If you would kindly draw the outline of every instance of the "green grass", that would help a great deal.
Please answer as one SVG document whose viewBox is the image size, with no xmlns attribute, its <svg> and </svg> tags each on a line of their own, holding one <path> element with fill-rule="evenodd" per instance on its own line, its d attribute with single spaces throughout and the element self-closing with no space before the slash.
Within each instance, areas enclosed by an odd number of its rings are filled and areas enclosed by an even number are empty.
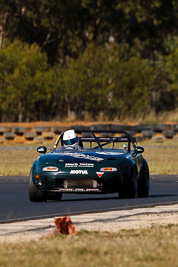
<svg viewBox="0 0 178 267">
<path fill-rule="evenodd" d="M 30 169 L 34 160 L 38 157 L 38 153 L 36 151 L 26 150 L 10 150 L 6 149 L 0 151 L 0 163 L 1 161 L 0 168 L 0 176 L 13 176 L 17 175 L 24 176 L 28 175 L 30 171 Z"/>
<path fill-rule="evenodd" d="M 0 266 L 6 267 L 11 266 L 20 266 L 23 264 L 24 267 L 29 266 L 55 266 L 70 267 L 75 266 L 80 267 L 119 266 L 149 267 L 178 266 L 178 256 L 177 252 L 178 248 L 178 242 L 177 238 L 178 234 L 178 225 L 170 225 L 166 226 L 155 226 L 147 229 L 131 230 L 122 230 L 116 233 L 100 232 L 90 232 L 82 231 L 76 236 L 57 237 L 36 241 L 21 242 L 14 244 L 0 243 Z"/>
<path fill-rule="evenodd" d="M 150 168 L 150 174 L 178 174 L 177 162 L 178 156 L 178 142 L 172 141 L 167 141 L 163 143 L 155 143 L 152 141 L 139 142 L 139 144 L 145 148 L 143 155 L 147 160 Z M 7 146 L 0 146 L 0 176 L 12 176 L 17 175 L 24 176 L 28 175 L 33 162 L 40 154 L 36 152 L 36 147 L 33 145 L 11 145 Z M 47 144 L 48 152 L 53 146 L 53 144 Z"/>
<path fill-rule="evenodd" d="M 167 141 L 163 143 L 155 143 L 151 141 L 146 141 L 148 142 L 140 142 L 139 145 L 143 146 L 145 149 L 145 153 L 144 151 L 143 155 L 146 159 L 149 165 L 151 175 L 152 174 L 158 175 L 161 174 L 178 174 L 177 162 L 178 156 L 178 142 L 172 141 Z"/>
</svg>

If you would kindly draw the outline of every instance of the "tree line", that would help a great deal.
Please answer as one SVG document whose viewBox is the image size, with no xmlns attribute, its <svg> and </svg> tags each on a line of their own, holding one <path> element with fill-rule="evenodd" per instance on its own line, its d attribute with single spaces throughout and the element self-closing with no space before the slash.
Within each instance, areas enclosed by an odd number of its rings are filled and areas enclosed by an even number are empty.
<svg viewBox="0 0 178 267">
<path fill-rule="evenodd" d="M 1 0 L 0 7 L 0 121 L 23 121 L 65 119 L 73 114 L 78 119 L 83 119 L 89 116 L 95 120 L 101 112 L 106 119 L 121 118 L 131 116 L 146 116 L 151 110 L 156 113 L 176 109 L 178 101 L 178 37 L 177 33 L 178 13 L 178 5 L 176 0 L 165 1 L 159 0 L 146 1 L 116 0 L 111 1 L 107 0 L 78 0 L 70 1 L 66 0 L 54 1 L 45 0 L 33 1 Z"/>
</svg>

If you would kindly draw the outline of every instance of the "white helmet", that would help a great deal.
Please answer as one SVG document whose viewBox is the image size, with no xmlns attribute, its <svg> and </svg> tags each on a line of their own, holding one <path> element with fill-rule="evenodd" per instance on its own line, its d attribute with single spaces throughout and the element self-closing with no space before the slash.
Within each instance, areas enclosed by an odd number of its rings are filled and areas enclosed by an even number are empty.
<svg viewBox="0 0 178 267">
<path fill-rule="evenodd" d="M 74 130 L 67 130 L 69 131 L 65 131 L 63 135 L 63 141 L 64 147 L 69 148 L 78 148 L 78 137 Z"/>
</svg>

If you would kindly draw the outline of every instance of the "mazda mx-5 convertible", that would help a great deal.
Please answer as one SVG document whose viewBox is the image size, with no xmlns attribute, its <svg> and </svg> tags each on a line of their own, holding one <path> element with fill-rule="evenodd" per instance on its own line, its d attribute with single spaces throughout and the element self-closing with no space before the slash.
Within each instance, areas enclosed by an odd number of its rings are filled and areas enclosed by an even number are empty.
<svg viewBox="0 0 178 267">
<path fill-rule="evenodd" d="M 51 198 L 57 200 L 61 200 L 62 194 L 67 193 L 90 193 L 99 194 L 114 193 L 118 192 L 119 198 L 124 198 L 147 197 L 149 193 L 150 180 L 149 175 L 149 168 L 147 162 L 142 155 L 144 148 L 136 145 L 136 138 L 133 137 L 128 133 L 124 131 L 114 132 L 104 132 L 100 138 L 97 132 L 91 131 L 90 130 L 87 137 L 78 137 L 78 147 L 66 147 L 64 144 L 63 133 L 58 137 L 52 150 L 48 152 L 46 146 L 38 146 L 37 151 L 42 154 L 33 162 L 29 177 L 29 196 L 30 200 L 36 202 L 45 201 Z"/>
</svg>

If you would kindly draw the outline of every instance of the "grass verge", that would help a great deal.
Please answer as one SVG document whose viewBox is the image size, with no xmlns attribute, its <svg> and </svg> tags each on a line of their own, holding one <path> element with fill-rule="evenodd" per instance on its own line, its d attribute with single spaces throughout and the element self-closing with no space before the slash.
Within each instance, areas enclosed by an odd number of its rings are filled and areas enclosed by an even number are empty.
<svg viewBox="0 0 178 267">
<path fill-rule="evenodd" d="M 138 144 L 145 147 L 145 151 L 143 155 L 148 162 L 150 169 L 150 173 L 155 175 L 160 174 L 178 174 L 177 164 L 178 154 L 178 142 L 172 141 L 167 141 L 163 143 L 155 143 L 151 141 L 145 141 Z M 0 176 L 13 176 L 17 175 L 24 176 L 28 175 L 33 162 L 40 154 L 36 153 L 36 149 L 34 146 L 20 145 L 10 145 L 7 147 L 0 147 Z M 48 144 L 48 150 L 52 148 L 52 144 Z"/>
<path fill-rule="evenodd" d="M 167 141 L 163 143 L 155 143 L 151 141 L 146 141 L 148 142 L 141 142 L 139 145 L 143 146 L 145 148 L 145 152 L 143 154 L 144 157 L 147 161 L 149 165 L 150 170 L 150 174 L 158 175 L 163 174 L 167 175 L 172 174 L 178 174 L 177 162 L 178 156 L 178 142 L 172 141 Z"/>
<path fill-rule="evenodd" d="M 177 249 L 178 251 L 178 242 L 177 238 L 178 234 L 178 225 L 169 225 L 167 226 L 155 226 L 147 229 L 131 230 L 122 230 L 117 233 L 80 231 L 77 236 L 58 237 L 35 241 L 26 242 L 22 242 L 14 244 L 5 243 L 0 245 L 0 266 L 4 267 L 13 265 L 14 267 L 23 264 L 23 266 L 65 266 L 69 267 L 76 266 L 81 267 L 85 266 L 91 267 L 98 266 L 150 266 L 154 267 L 165 266 L 177 266 L 178 258 Z"/>
<path fill-rule="evenodd" d="M 24 176 L 29 175 L 30 169 L 34 160 L 40 155 L 34 150 L 16 150 L 2 149 L 0 155 L 0 163 L 1 161 L 0 168 L 0 176 L 16 176 L 14 175 Z"/>
</svg>

